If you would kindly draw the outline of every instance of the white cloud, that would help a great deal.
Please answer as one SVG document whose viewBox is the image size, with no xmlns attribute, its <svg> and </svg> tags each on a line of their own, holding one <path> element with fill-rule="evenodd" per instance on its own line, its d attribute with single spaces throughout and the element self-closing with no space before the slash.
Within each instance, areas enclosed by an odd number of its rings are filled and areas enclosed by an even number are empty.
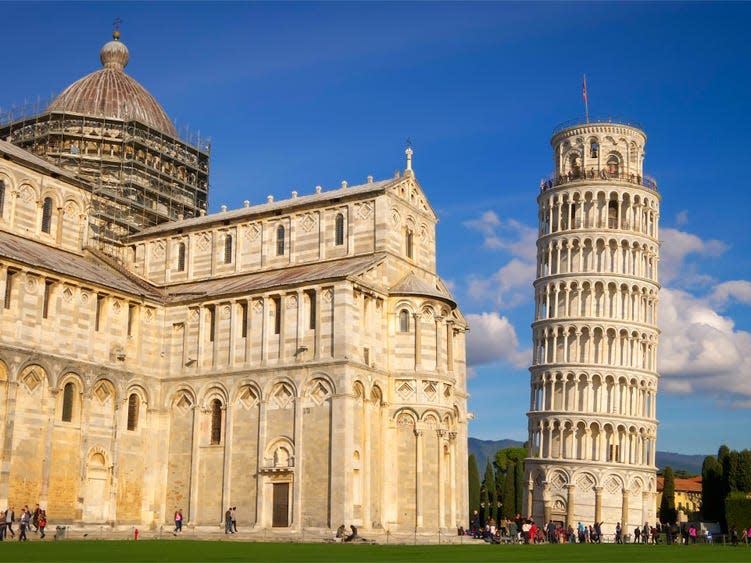
<svg viewBox="0 0 751 563">
<path fill-rule="evenodd" d="M 529 365 L 531 358 L 531 350 L 520 350 L 519 343 L 514 327 L 506 317 L 501 316 L 497 313 L 470 314 L 466 316 L 470 326 L 470 331 L 467 338 L 467 357 L 469 366 L 475 366 L 497 362 L 507 362 L 518 368 L 523 368 Z"/>
<path fill-rule="evenodd" d="M 704 285 L 712 279 L 707 276 L 695 274 L 695 266 L 691 264 L 686 264 L 686 258 L 690 255 L 698 255 L 704 257 L 714 257 L 722 255 L 728 248 L 724 242 L 714 239 L 704 240 L 693 234 L 675 229 L 665 228 L 661 230 L 662 245 L 660 251 L 660 264 L 659 268 L 661 280 L 665 283 L 680 279 L 683 285 Z"/>
<path fill-rule="evenodd" d="M 688 222 L 688 210 L 684 209 L 677 213 L 676 216 L 675 221 L 676 225 L 681 226 L 686 225 Z"/>
<path fill-rule="evenodd" d="M 751 371 L 751 333 L 736 329 L 733 320 L 716 312 L 707 299 L 696 297 L 683 290 L 663 288 L 660 299 L 659 325 L 662 332 L 658 348 L 658 369 L 662 377 L 662 385 L 665 391 L 679 393 L 693 392 L 715 397 L 722 402 L 738 407 L 751 399 L 751 387 L 748 381 L 748 375 Z"/>
<path fill-rule="evenodd" d="M 710 302 L 716 306 L 722 308 L 732 302 L 735 302 L 748 305 L 751 304 L 751 282 L 744 280 L 733 280 L 718 284 L 710 296 Z"/>
<path fill-rule="evenodd" d="M 464 226 L 481 232 L 484 237 L 483 245 L 488 248 L 496 250 L 504 250 L 510 252 L 512 256 L 520 258 L 528 262 L 536 262 L 536 245 L 537 233 L 536 229 L 527 226 L 514 219 L 503 221 L 492 211 L 486 211 L 480 218 L 464 222 Z"/>
</svg>

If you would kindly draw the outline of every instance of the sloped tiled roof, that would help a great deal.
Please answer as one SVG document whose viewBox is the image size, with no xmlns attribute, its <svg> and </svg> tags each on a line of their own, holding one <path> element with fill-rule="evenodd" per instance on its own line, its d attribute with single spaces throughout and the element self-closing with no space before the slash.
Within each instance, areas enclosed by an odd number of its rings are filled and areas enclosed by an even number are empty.
<svg viewBox="0 0 751 563">
<path fill-rule="evenodd" d="M 302 283 L 313 283 L 325 280 L 341 279 L 358 274 L 374 266 L 384 258 L 384 254 L 376 254 L 297 266 L 220 278 L 216 278 L 174 285 L 167 287 L 167 298 L 169 302 L 217 297 L 224 295 L 242 294 L 265 289 L 281 288 Z"/>
<path fill-rule="evenodd" d="M 444 293 L 441 289 L 432 286 L 423 280 L 419 278 L 412 272 L 410 272 L 389 290 L 390 294 L 395 295 L 419 295 L 436 298 L 443 301 L 447 301 L 456 307 L 456 302 L 448 292 Z"/>
<path fill-rule="evenodd" d="M 0 256 L 23 264 L 27 264 L 32 268 L 44 270 L 64 276 L 131 294 L 159 300 L 162 296 L 156 286 L 149 290 L 149 284 L 139 280 L 140 284 L 92 255 L 79 255 L 62 250 L 6 232 L 0 231 Z"/>
<path fill-rule="evenodd" d="M 57 166 L 49 162 L 34 154 L 16 146 L 9 142 L 0 139 L 0 155 L 7 156 L 12 160 L 16 160 L 24 163 L 39 171 L 51 175 L 56 175 L 76 182 L 80 182 L 72 173 Z"/>
<path fill-rule="evenodd" d="M 689 478 L 674 478 L 675 492 L 684 492 L 701 493 L 702 489 L 702 476 L 696 476 Z M 658 476 L 656 488 L 660 493 L 664 488 L 664 476 Z"/>
</svg>

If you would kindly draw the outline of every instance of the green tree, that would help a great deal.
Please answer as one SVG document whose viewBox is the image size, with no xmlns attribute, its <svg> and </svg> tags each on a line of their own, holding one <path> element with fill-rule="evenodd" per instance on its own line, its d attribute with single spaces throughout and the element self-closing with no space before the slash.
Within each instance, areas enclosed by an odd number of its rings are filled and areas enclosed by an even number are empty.
<svg viewBox="0 0 751 563">
<path fill-rule="evenodd" d="M 488 507 L 487 514 L 488 519 L 491 517 L 495 518 L 495 504 L 497 499 L 496 494 L 495 473 L 491 461 L 488 460 L 486 467 L 483 484 L 487 494 L 486 505 Z"/>
<path fill-rule="evenodd" d="M 740 471 L 740 456 L 738 451 L 732 449 L 723 460 L 723 479 L 725 496 L 732 492 L 739 491 Z"/>
<path fill-rule="evenodd" d="M 496 452 L 495 461 L 495 465 L 503 475 L 503 492 L 501 500 L 503 504 L 502 510 L 504 517 L 511 518 L 518 512 L 523 512 L 522 505 L 522 501 L 524 489 L 524 460 L 527 456 L 527 449 L 523 447 L 521 448 L 504 448 Z"/>
<path fill-rule="evenodd" d="M 751 492 L 751 450 L 745 449 L 740 452 L 739 463 L 739 471 L 738 490 L 744 492 Z"/>
<path fill-rule="evenodd" d="M 479 510 L 480 504 L 480 485 L 479 472 L 476 458 L 474 454 L 470 454 L 468 460 L 468 486 L 469 490 L 468 494 L 469 506 L 469 520 L 471 523 L 473 511 Z"/>
<path fill-rule="evenodd" d="M 702 466 L 702 516 L 704 520 L 719 522 L 723 519 L 724 504 L 722 492 L 722 468 L 717 460 L 716 456 L 706 456 Z"/>
<path fill-rule="evenodd" d="M 664 523 L 672 524 L 676 523 L 675 492 L 675 485 L 672 467 L 666 466 L 663 473 L 664 482 L 663 483 L 663 492 L 659 510 L 660 520 Z"/>
</svg>

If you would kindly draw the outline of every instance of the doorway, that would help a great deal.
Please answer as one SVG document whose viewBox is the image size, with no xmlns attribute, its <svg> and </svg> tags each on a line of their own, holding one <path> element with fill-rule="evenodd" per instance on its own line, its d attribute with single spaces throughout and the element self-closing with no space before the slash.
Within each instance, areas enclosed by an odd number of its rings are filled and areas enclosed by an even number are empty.
<svg viewBox="0 0 751 563">
<path fill-rule="evenodd" d="M 273 502 L 272 527 L 289 527 L 289 483 L 273 483 Z"/>
</svg>

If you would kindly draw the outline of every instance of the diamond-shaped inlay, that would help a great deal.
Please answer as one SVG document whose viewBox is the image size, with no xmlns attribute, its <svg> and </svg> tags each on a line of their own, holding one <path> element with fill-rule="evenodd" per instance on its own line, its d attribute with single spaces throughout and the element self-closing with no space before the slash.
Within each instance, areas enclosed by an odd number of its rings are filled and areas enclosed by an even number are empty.
<svg viewBox="0 0 751 563">
<path fill-rule="evenodd" d="M 359 206 L 358 215 L 360 219 L 366 219 L 370 217 L 373 211 L 373 205 L 369 202 L 364 202 Z"/>
<path fill-rule="evenodd" d="M 302 218 L 301 223 L 302 228 L 305 232 L 309 232 L 316 226 L 317 222 L 316 215 L 309 213 Z"/>
<path fill-rule="evenodd" d="M 432 401 L 435 397 L 437 393 L 437 383 L 432 381 L 426 381 L 424 384 L 423 391 L 428 398 Z"/>
<path fill-rule="evenodd" d="M 614 494 L 618 492 L 621 488 L 619 481 L 616 478 L 612 478 L 607 482 L 606 487 L 607 491 L 611 494 Z"/>
<path fill-rule="evenodd" d="M 328 389 L 321 381 L 316 381 L 314 384 L 312 389 L 309 394 L 310 399 L 317 405 L 321 405 L 327 398 L 329 396 Z"/>
<path fill-rule="evenodd" d="M 28 203 L 32 201 L 34 194 L 33 190 L 28 186 L 24 186 L 21 190 L 20 194 L 20 198 L 24 203 Z"/>
<path fill-rule="evenodd" d="M 157 241 L 153 246 L 153 248 L 152 253 L 154 257 L 159 258 L 163 257 L 165 252 L 165 245 L 163 241 Z"/>
<path fill-rule="evenodd" d="M 250 387 L 245 387 L 241 392 L 239 398 L 241 405 L 247 409 L 255 407 L 258 403 L 258 396 L 254 389 Z"/>
<path fill-rule="evenodd" d="M 280 409 L 285 409 L 291 406 L 293 395 L 291 388 L 286 384 L 282 383 L 277 385 L 276 388 L 272 394 L 272 401 L 275 406 Z"/>
<path fill-rule="evenodd" d="M 198 240 L 197 245 L 200 250 L 204 251 L 209 248 L 210 244 L 210 239 L 209 235 L 204 233 L 204 234 L 200 236 Z"/>
<path fill-rule="evenodd" d="M 566 480 L 561 473 L 555 473 L 551 479 L 550 483 L 552 487 L 556 489 L 560 489 L 566 484 Z"/>
<path fill-rule="evenodd" d="M 410 397 L 413 393 L 414 389 L 411 384 L 407 381 L 403 381 L 396 389 L 398 393 L 402 399 L 406 399 Z"/>
<path fill-rule="evenodd" d="M 253 304 L 253 308 L 256 313 L 262 313 L 263 311 L 264 305 L 262 300 L 260 299 L 256 299 Z"/>
<path fill-rule="evenodd" d="M 183 393 L 179 399 L 176 403 L 177 407 L 184 410 L 188 409 L 192 407 L 192 402 L 190 398 L 187 394 Z"/>
<path fill-rule="evenodd" d="M 29 391 L 32 392 L 42 383 L 43 377 L 39 370 L 35 368 L 31 368 L 22 376 L 22 381 Z"/>
<path fill-rule="evenodd" d="M 261 232 L 261 227 L 257 223 L 253 223 L 245 227 L 244 231 L 246 239 L 250 241 L 255 241 L 259 236 Z"/>
<path fill-rule="evenodd" d="M 578 488 L 584 491 L 589 490 L 594 486 L 594 481 L 591 476 L 587 474 L 582 474 L 577 480 L 576 484 Z"/>
<path fill-rule="evenodd" d="M 73 298 L 73 292 L 71 288 L 67 287 L 63 290 L 63 298 L 66 303 L 70 303 Z"/>
<path fill-rule="evenodd" d="M 94 394 L 101 403 L 105 403 L 111 395 L 111 390 L 108 384 L 104 382 L 99 382 L 96 386 L 94 390 Z"/>
</svg>

